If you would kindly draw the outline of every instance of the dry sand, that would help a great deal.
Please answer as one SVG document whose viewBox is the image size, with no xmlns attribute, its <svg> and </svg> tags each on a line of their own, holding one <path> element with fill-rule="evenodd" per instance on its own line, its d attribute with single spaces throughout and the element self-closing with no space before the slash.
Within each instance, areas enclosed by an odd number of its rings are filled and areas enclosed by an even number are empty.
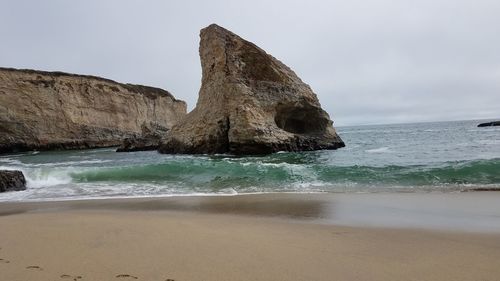
<svg viewBox="0 0 500 281">
<path fill-rule="evenodd" d="M 500 233 L 471 233 L 455 231 L 437 230 L 352 227 L 318 223 L 310 218 L 318 214 L 325 201 L 312 199 L 307 196 L 261 196 L 241 198 L 229 197 L 221 199 L 150 199 L 36 203 L 0 203 L 0 281 L 59 280 L 150 280 L 203 281 L 218 280 L 454 280 L 500 280 Z"/>
</svg>

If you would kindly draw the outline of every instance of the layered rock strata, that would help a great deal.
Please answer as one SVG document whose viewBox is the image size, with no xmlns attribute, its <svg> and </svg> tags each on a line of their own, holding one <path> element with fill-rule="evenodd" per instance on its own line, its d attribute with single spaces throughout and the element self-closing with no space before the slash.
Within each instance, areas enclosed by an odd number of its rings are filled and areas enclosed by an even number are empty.
<svg viewBox="0 0 500 281">
<path fill-rule="evenodd" d="M 215 24 L 201 30 L 199 50 L 202 68 L 202 83 L 196 108 L 170 130 L 162 141 L 159 151 L 163 153 L 200 153 L 265 154 L 280 151 L 294 151 L 328 149 L 336 149 L 345 145 L 337 134 L 328 115 L 321 107 L 317 97 L 308 85 L 303 82 L 291 69 L 252 43 Z"/>
<path fill-rule="evenodd" d="M 73 149 L 118 146 L 124 139 L 141 137 L 145 128 L 162 128 L 163 132 L 168 130 L 186 114 L 186 103 L 176 99 L 167 91 L 151 87 L 118 83 L 114 81 L 97 77 L 54 72 L 0 68 L 0 153 L 28 150 Z"/>
</svg>

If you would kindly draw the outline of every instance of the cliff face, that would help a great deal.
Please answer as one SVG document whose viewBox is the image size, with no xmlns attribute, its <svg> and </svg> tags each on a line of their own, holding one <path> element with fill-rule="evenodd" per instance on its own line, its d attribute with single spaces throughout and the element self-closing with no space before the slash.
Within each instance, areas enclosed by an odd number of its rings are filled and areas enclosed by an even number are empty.
<svg viewBox="0 0 500 281">
<path fill-rule="evenodd" d="M 336 149 L 345 145 L 337 134 L 328 115 L 321 107 L 317 97 L 308 85 L 304 83 L 291 69 L 252 43 L 217 25 L 211 25 L 202 30 L 199 50 L 202 68 L 202 83 L 196 108 L 168 132 L 158 150 L 163 153 L 221 153 L 244 154 L 262 154 L 280 151 L 292 151 L 326 149 Z"/>
<path fill-rule="evenodd" d="M 138 137 L 155 129 L 168 130 L 186 114 L 186 102 L 175 99 L 169 92 L 161 89 L 137 85 L 123 84 L 97 77 L 53 72 L 0 68 L 0 152 L 7 152 L 37 149 L 70 149 L 115 146 L 120 144 L 125 138 Z"/>
</svg>

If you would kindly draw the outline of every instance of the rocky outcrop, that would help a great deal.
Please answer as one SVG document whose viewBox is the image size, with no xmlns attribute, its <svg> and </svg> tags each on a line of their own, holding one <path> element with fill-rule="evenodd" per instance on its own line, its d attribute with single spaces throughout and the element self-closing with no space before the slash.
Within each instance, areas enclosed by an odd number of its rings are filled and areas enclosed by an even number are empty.
<svg viewBox="0 0 500 281">
<path fill-rule="evenodd" d="M 491 122 L 481 123 L 476 127 L 483 127 L 496 126 L 500 126 L 500 121 L 493 121 Z"/>
<path fill-rule="evenodd" d="M 142 135 L 138 137 L 134 137 L 125 139 L 122 143 L 120 147 L 115 151 L 119 152 L 125 152 L 142 151 L 157 150 L 159 146 L 161 139 L 168 131 L 161 127 L 149 128 L 151 127 L 144 127 L 142 131 Z"/>
<path fill-rule="evenodd" d="M 211 25 L 201 31 L 200 52 L 202 68 L 202 83 L 196 108 L 168 132 L 158 150 L 163 153 L 220 153 L 243 154 L 264 154 L 279 151 L 293 151 L 327 149 L 336 149 L 345 145 L 337 134 L 327 113 L 322 109 L 316 96 L 308 85 L 304 83 L 291 69 L 252 43 L 217 25 Z"/>
<path fill-rule="evenodd" d="M 54 72 L 0 68 L 0 153 L 26 150 L 71 149 L 118 146 L 124 139 L 141 137 L 145 128 L 162 128 L 163 132 L 169 129 L 186 114 L 186 103 L 176 99 L 168 92 L 161 89 L 144 86 L 118 83 L 114 81 L 97 77 Z"/>
<path fill-rule="evenodd" d="M 143 137 L 140 137 L 128 138 L 123 141 L 119 148 L 117 148 L 116 152 L 127 152 L 142 151 L 146 151 L 157 150 L 159 146 L 160 140 L 161 142 L 161 137 L 154 137 L 147 136 Z"/>
<path fill-rule="evenodd" d="M 24 176 L 22 172 L 21 171 L 9 170 L 0 170 L 0 192 L 14 191 L 18 191 L 25 190 L 26 188 L 26 181 Z"/>
</svg>

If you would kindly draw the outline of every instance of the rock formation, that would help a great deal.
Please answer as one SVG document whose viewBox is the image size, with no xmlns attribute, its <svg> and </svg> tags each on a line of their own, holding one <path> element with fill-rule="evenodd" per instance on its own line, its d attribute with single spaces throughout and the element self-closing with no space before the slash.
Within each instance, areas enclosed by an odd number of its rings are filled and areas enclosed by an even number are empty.
<svg viewBox="0 0 500 281">
<path fill-rule="evenodd" d="M 161 89 L 144 86 L 118 83 L 111 80 L 96 77 L 53 72 L 0 68 L 0 153 L 25 150 L 72 149 L 117 146 L 126 138 L 134 138 L 141 137 L 145 127 L 150 128 L 162 128 L 163 132 L 169 129 L 186 114 L 186 103 L 176 99 L 168 92 Z"/>
<path fill-rule="evenodd" d="M 0 170 L 0 192 L 25 190 L 26 188 L 26 181 L 24 176 L 22 172 L 20 171 Z"/>
<path fill-rule="evenodd" d="M 122 145 L 115 151 L 120 152 L 147 151 L 150 150 L 157 150 L 159 146 L 162 137 L 169 131 L 162 127 L 151 128 L 143 127 L 141 136 L 137 137 L 126 138 L 122 143 Z"/>
<path fill-rule="evenodd" d="M 500 121 L 493 121 L 491 122 L 482 123 L 478 124 L 477 128 L 478 127 L 483 127 L 496 126 L 500 126 Z"/>
<path fill-rule="evenodd" d="M 293 151 L 327 149 L 336 149 L 345 145 L 337 134 L 327 113 L 322 109 L 316 96 L 308 85 L 304 83 L 291 69 L 252 43 L 219 26 L 214 24 L 201 30 L 200 53 L 202 69 L 202 83 L 196 108 L 169 131 L 160 146 L 159 151 L 163 153 L 220 153 L 243 154 L 263 154 L 281 151 Z"/>
</svg>

